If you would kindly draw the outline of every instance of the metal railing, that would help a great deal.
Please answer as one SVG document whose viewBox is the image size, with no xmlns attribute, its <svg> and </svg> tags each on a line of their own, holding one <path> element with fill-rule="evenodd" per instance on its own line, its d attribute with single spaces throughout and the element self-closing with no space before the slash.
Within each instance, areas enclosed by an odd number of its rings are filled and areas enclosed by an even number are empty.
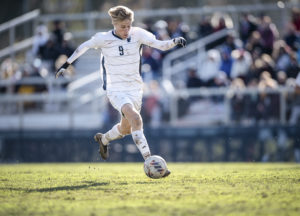
<svg viewBox="0 0 300 216">
<path fill-rule="evenodd" d="M 236 35 L 235 31 L 232 29 L 225 29 L 209 35 L 190 44 L 188 44 L 186 48 L 176 50 L 168 54 L 163 60 L 163 65 L 162 69 L 163 73 L 163 79 L 172 81 L 172 76 L 173 76 L 181 72 L 185 72 L 188 68 L 199 68 L 206 53 L 205 48 L 206 45 L 219 39 L 224 37 L 229 34 Z M 187 55 L 189 58 L 183 60 Z"/>
<path fill-rule="evenodd" d="M 17 107 L 13 113 L 10 108 L 9 113 L 1 111 L 0 113 L 0 122 L 3 122 L 3 119 L 10 121 L 9 115 L 14 119 L 15 123 L 11 122 L 7 122 L 7 126 L 13 124 L 12 129 L 26 129 L 24 122 L 25 117 L 29 122 L 31 120 L 27 115 L 41 114 L 45 117 L 60 114 L 67 116 L 69 124 L 68 123 L 67 128 L 74 128 L 74 118 L 81 113 L 100 115 L 107 115 L 104 111 L 107 106 L 107 100 L 100 100 L 104 96 L 104 92 L 97 89 L 85 96 L 81 94 L 62 92 L 25 95 L 18 95 L 12 94 L 0 95 L 0 108 L 1 110 L 6 106 L 13 106 Z M 178 110 L 180 108 L 179 101 L 183 98 L 188 100 L 196 96 L 202 98 L 207 98 L 211 100 L 213 97 L 220 96 L 222 97 L 220 104 L 222 104 L 224 115 L 224 119 L 220 119 L 223 125 L 230 125 L 234 123 L 230 115 L 235 112 L 235 111 L 231 105 L 231 101 L 235 95 L 249 95 L 272 94 L 278 95 L 279 99 L 278 107 L 274 107 L 272 108 L 278 110 L 279 114 L 277 117 L 277 124 L 285 125 L 288 122 L 286 116 L 288 109 L 287 95 L 293 93 L 293 88 L 281 87 L 274 89 L 265 89 L 263 90 L 255 88 L 235 89 L 224 87 L 220 88 L 208 88 L 186 89 L 178 89 L 169 94 L 161 95 L 162 100 L 169 101 L 169 108 L 168 112 L 170 117 L 168 121 L 160 123 L 172 126 L 182 126 L 181 121 Z M 25 111 L 24 106 L 31 102 L 32 102 L 42 105 L 40 106 L 50 103 L 55 103 L 59 104 L 60 109 L 53 111 L 48 109 L 30 110 Z M 93 108 L 85 111 L 77 108 L 77 103 L 78 99 L 89 102 L 93 102 L 89 105 Z M 193 120 L 202 121 L 196 116 L 191 116 Z M 199 124 L 190 124 L 193 126 L 202 126 Z M 151 94 L 146 94 L 145 98 L 151 96 Z M 43 118 L 40 123 L 44 125 Z M 5 125 L 1 125 L 2 130 Z M 103 122 L 99 122 L 100 126 Z M 208 112 L 209 110 L 203 111 Z"/>
<path fill-rule="evenodd" d="M 0 33 L 2 33 L 6 31 L 9 31 L 9 46 L 1 50 L 0 51 L 0 58 L 4 57 L 9 55 L 12 59 L 14 59 L 15 53 L 22 50 L 32 46 L 33 42 L 33 37 L 27 38 L 21 41 L 16 43 L 16 38 L 15 31 L 16 27 L 30 21 L 33 21 L 33 28 L 34 30 L 37 25 L 37 19 L 40 15 L 40 11 L 41 10 L 37 9 L 33 11 L 32 11 L 9 21 L 0 25 Z M 31 35 L 34 35 L 34 31 L 33 34 Z"/>
<path fill-rule="evenodd" d="M 223 96 L 223 101 L 225 112 L 225 119 L 222 120 L 225 125 L 231 125 L 231 115 L 234 111 L 231 106 L 230 101 L 232 100 L 233 96 L 238 95 L 242 96 L 249 95 L 270 94 L 278 94 L 279 98 L 279 107 L 274 107 L 274 109 L 278 109 L 279 111 L 278 121 L 281 125 L 285 125 L 287 122 L 286 114 L 287 112 L 287 95 L 293 93 L 294 89 L 290 87 L 280 87 L 273 89 L 265 88 L 267 89 L 250 88 L 238 89 L 234 89 L 227 87 L 223 87 L 219 88 L 199 88 L 189 89 L 175 90 L 170 96 L 169 94 L 170 100 L 170 125 L 176 126 L 180 126 L 179 116 L 178 109 L 179 107 L 178 102 L 180 98 L 200 97 L 207 98 L 215 96 Z"/>
</svg>

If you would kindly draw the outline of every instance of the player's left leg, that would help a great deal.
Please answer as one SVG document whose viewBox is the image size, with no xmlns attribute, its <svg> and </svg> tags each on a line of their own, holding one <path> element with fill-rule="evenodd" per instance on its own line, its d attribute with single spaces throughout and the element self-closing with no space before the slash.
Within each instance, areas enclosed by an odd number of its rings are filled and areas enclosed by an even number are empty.
<svg viewBox="0 0 300 216">
<path fill-rule="evenodd" d="M 151 153 L 146 139 L 144 135 L 143 128 L 143 124 L 142 119 L 139 113 L 132 105 L 133 104 L 125 104 L 122 108 L 122 112 L 128 121 L 131 126 L 131 131 L 132 137 L 135 143 L 143 157 L 145 159 L 151 156 Z"/>
</svg>

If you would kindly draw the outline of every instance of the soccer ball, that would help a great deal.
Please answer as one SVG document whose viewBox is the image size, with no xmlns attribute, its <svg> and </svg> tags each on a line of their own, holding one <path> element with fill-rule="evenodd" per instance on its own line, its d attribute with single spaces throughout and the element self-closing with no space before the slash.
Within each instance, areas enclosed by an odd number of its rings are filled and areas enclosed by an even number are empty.
<svg viewBox="0 0 300 216">
<path fill-rule="evenodd" d="M 144 170 L 146 175 L 151 178 L 157 179 L 163 177 L 167 170 L 167 165 L 165 160 L 161 157 L 157 155 L 153 155 L 146 159 L 144 163 Z"/>
</svg>

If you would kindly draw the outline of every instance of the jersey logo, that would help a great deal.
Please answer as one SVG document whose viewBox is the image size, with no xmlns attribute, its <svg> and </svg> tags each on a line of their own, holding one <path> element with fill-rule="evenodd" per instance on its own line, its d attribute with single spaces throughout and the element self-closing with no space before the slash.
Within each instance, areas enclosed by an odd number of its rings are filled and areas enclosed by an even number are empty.
<svg viewBox="0 0 300 216">
<path fill-rule="evenodd" d="M 105 40 L 106 45 L 112 44 L 112 43 L 116 41 L 114 40 Z"/>
</svg>

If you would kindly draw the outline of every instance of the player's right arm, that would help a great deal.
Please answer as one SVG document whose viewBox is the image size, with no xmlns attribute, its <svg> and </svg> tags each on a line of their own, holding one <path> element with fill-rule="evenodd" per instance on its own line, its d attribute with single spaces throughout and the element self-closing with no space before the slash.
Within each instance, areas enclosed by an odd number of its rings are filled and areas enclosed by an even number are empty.
<svg viewBox="0 0 300 216">
<path fill-rule="evenodd" d="M 81 44 L 67 60 L 57 71 L 55 77 L 57 78 L 62 75 L 69 66 L 78 58 L 88 50 L 91 48 L 96 48 L 101 46 L 103 40 L 101 40 L 101 33 L 98 33 L 89 40 Z"/>
</svg>

